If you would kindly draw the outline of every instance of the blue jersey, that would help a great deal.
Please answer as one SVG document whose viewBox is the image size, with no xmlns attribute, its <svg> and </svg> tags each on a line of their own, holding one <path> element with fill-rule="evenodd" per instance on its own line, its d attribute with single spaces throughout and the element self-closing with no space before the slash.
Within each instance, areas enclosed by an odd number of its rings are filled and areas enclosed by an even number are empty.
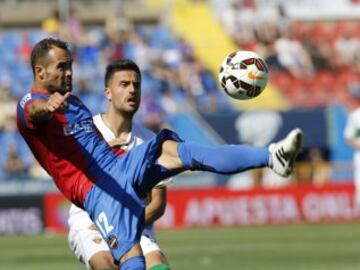
<svg viewBox="0 0 360 270">
<path fill-rule="evenodd" d="M 77 205 L 82 206 L 87 193 L 93 184 L 101 175 L 104 169 L 115 160 L 117 156 L 108 146 L 103 140 L 101 135 L 97 130 L 93 123 L 91 114 L 78 98 L 72 95 L 68 98 L 68 109 L 61 112 L 56 112 L 51 119 L 38 123 L 30 122 L 28 108 L 36 99 L 49 99 L 49 94 L 34 91 L 24 96 L 18 104 L 17 111 L 18 121 L 18 128 L 34 155 L 45 170 L 51 175 L 60 191 L 70 200 Z"/>
<path fill-rule="evenodd" d="M 119 260 L 131 247 L 139 241 L 144 227 L 144 206 L 142 201 L 153 187 L 160 181 L 172 176 L 175 172 L 167 170 L 156 162 L 158 153 L 163 141 L 170 139 L 180 141 L 176 134 L 168 130 L 164 130 L 150 140 L 136 147 L 127 154 L 122 149 L 116 151 L 109 147 L 94 125 L 91 114 L 78 98 L 72 95 L 68 99 L 68 108 L 60 112 L 56 112 L 52 118 L 37 124 L 30 121 L 28 109 L 32 102 L 37 99 L 49 99 L 49 94 L 32 91 L 32 93 L 25 95 L 18 105 L 18 128 L 35 156 L 43 167 L 53 178 L 60 191 L 75 204 L 84 208 L 95 223 L 105 239 L 107 240 L 115 259 Z"/>
</svg>

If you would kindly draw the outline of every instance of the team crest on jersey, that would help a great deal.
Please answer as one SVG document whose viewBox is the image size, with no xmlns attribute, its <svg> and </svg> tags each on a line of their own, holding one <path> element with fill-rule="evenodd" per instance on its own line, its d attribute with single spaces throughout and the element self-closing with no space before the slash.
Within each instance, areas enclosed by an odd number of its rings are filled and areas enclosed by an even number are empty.
<svg viewBox="0 0 360 270">
<path fill-rule="evenodd" d="M 93 121 L 89 119 L 90 120 L 85 120 L 75 123 L 68 124 L 63 127 L 64 135 L 67 136 L 72 135 L 80 131 L 84 131 L 87 133 L 92 132 L 95 130 L 94 126 Z"/>
<path fill-rule="evenodd" d="M 117 249 L 118 247 L 118 242 L 117 238 L 113 235 L 111 235 L 110 237 L 109 235 L 107 242 L 108 246 L 112 249 Z"/>
<path fill-rule="evenodd" d="M 99 244 L 102 242 L 102 238 L 98 236 L 95 236 L 92 240 L 94 243 Z"/>
<path fill-rule="evenodd" d="M 31 95 L 31 93 L 29 93 L 24 96 L 23 97 L 20 102 L 20 106 L 23 108 L 24 108 L 26 103 L 32 98 Z"/>
</svg>

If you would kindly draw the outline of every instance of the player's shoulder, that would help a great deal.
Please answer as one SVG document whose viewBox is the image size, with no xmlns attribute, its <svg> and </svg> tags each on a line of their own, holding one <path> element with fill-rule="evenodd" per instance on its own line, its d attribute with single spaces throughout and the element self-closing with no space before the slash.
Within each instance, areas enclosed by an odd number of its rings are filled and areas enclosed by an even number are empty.
<svg viewBox="0 0 360 270">
<path fill-rule="evenodd" d="M 19 101 L 19 106 L 23 108 L 25 107 L 26 103 L 32 99 L 32 97 L 31 93 L 28 93 L 24 95 Z"/>
<path fill-rule="evenodd" d="M 19 100 L 19 103 L 18 103 L 21 108 L 24 108 L 26 104 L 33 100 L 40 99 L 47 99 L 48 97 L 47 95 L 43 94 L 29 92 L 29 93 L 24 94 Z"/>
</svg>

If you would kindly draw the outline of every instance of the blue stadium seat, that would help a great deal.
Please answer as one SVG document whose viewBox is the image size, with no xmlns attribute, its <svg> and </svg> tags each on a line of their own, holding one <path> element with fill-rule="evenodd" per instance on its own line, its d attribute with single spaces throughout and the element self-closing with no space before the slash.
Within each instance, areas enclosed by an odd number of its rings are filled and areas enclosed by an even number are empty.
<svg viewBox="0 0 360 270">
<path fill-rule="evenodd" d="M 41 40 L 47 36 L 44 32 L 39 29 L 32 29 L 28 31 L 29 36 L 28 37 L 31 44 L 34 45 Z"/>
<path fill-rule="evenodd" d="M 17 30 L 6 30 L 8 31 L 4 31 L 4 33 L 2 37 L 3 43 L 6 47 L 7 48 L 10 50 L 17 48 L 21 43 L 21 33 Z"/>
<path fill-rule="evenodd" d="M 156 26 L 152 31 L 149 37 L 149 43 L 151 47 L 156 48 L 171 48 L 175 47 L 177 43 L 169 31 L 165 28 L 161 26 Z"/>
</svg>

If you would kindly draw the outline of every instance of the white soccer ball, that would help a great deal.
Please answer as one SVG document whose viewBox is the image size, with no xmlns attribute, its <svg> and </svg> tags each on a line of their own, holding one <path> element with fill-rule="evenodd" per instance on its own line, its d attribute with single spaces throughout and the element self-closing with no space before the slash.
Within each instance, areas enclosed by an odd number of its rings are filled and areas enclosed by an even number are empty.
<svg viewBox="0 0 360 270">
<path fill-rule="evenodd" d="M 225 58 L 220 68 L 219 77 L 219 81 L 221 86 L 226 93 L 233 98 L 243 100 L 254 98 L 260 94 L 265 88 L 268 81 L 269 75 L 268 69 L 264 60 L 256 53 L 252 51 L 238 51 L 232 53 Z"/>
</svg>

